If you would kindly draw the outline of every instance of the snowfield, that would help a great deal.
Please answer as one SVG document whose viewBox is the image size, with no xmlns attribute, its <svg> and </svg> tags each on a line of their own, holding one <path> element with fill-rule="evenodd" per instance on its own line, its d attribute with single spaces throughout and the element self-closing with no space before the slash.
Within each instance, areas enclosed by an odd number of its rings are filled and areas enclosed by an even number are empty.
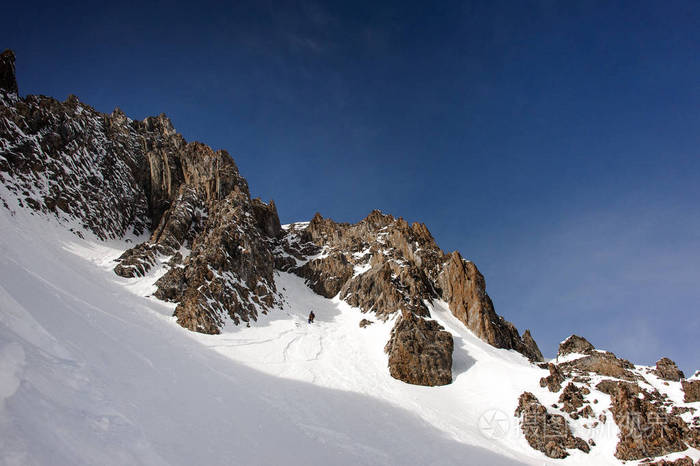
<svg viewBox="0 0 700 466">
<path fill-rule="evenodd" d="M 383 322 L 338 300 L 328 300 L 311 292 L 299 277 L 279 272 L 276 285 L 285 297 L 285 305 L 245 327 L 230 326 L 220 335 L 202 335 L 183 330 L 171 316 L 175 306 L 149 296 L 164 268 L 159 265 L 142 279 L 124 279 L 112 273 L 113 260 L 129 246 L 125 241 L 101 242 L 88 233 L 83 240 L 45 217 L 0 209 L 0 464 L 14 465 L 203 464 L 289 465 L 330 464 L 481 464 L 619 464 L 613 457 L 617 432 L 612 421 L 596 430 L 571 423 L 574 434 L 597 442 L 589 455 L 571 449 L 569 459 L 554 462 L 528 446 L 513 415 L 519 395 L 526 389 L 535 393 L 546 407 L 556 401 L 556 396 L 539 387 L 539 378 L 547 374 L 516 352 L 496 349 L 473 336 L 439 301 L 431 305 L 431 313 L 454 337 L 453 384 L 441 387 L 412 386 L 390 378 L 384 349 L 393 321 Z M 610 403 L 604 394 L 594 407 L 596 414 Z M 365 317 L 375 322 L 364 330 L 357 325 Z M 317 320 L 310 326 L 305 319 L 312 308 Z M 698 451 L 684 452 L 698 459 Z"/>
</svg>

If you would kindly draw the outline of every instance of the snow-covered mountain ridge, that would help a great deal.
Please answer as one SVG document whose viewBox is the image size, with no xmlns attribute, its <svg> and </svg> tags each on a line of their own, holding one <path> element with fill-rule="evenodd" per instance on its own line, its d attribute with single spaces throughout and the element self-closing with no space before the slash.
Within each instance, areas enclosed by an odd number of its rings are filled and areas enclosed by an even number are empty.
<svg viewBox="0 0 700 466">
<path fill-rule="evenodd" d="M 326 405 L 306 407 L 303 399 L 275 390 L 266 399 L 264 376 L 244 376 L 257 387 L 231 387 L 237 394 L 257 400 L 254 409 L 244 410 L 246 425 L 233 425 L 216 415 L 217 425 L 231 436 L 246 433 L 258 410 L 272 415 L 262 421 L 268 430 L 281 431 L 272 420 L 277 409 L 289 415 L 292 438 L 325 442 L 322 457 L 353 459 L 365 463 L 456 463 L 465 444 L 475 463 L 507 463 L 510 459 L 535 464 L 547 458 L 574 464 L 610 464 L 649 457 L 700 458 L 699 377 L 684 378 L 671 361 L 662 359 L 655 369 L 636 366 L 573 336 L 562 343 L 557 360 L 546 364 L 529 331 L 522 335 L 495 311 L 478 268 L 458 253 L 444 254 L 425 227 L 376 211 L 357 224 L 341 224 L 317 215 L 309 222 L 280 226 L 275 204 L 253 199 L 229 154 L 183 140 L 164 115 L 137 123 L 119 112 L 102 115 L 72 97 L 62 103 L 46 97 L 19 97 L 14 76 L 14 55 L 5 51 L 0 62 L 0 174 L 2 178 L 3 234 L 3 335 L 0 366 L 8 368 L 0 382 L 5 408 L 0 429 L 8 435 L 6 461 L 48 463 L 26 449 L 29 437 L 40 436 L 51 449 L 69 449 L 61 463 L 97 463 L 91 451 L 81 450 L 78 441 L 57 437 L 25 418 L 32 412 L 25 403 L 40 401 L 71 417 L 57 405 L 79 406 L 75 394 L 52 398 L 40 389 L 39 377 L 69 386 L 75 378 L 88 380 L 80 388 L 100 399 L 95 384 L 107 383 L 103 372 L 90 383 L 93 364 L 117 364 L 113 357 L 79 359 L 64 346 L 76 338 L 80 351 L 94 351 L 100 345 L 63 327 L 61 313 L 71 313 L 66 301 L 79 304 L 68 320 L 78 326 L 83 317 L 98 335 L 104 322 L 117 319 L 115 344 L 109 350 L 119 352 L 119 340 L 139 349 L 126 358 L 139 366 L 154 350 L 130 333 L 132 325 L 163 326 L 169 339 L 157 339 L 157 345 L 191 348 L 192 338 L 213 349 L 195 359 L 235 378 L 245 365 L 273 377 L 309 384 Z M 74 419 L 68 430 L 71 436 L 88 434 L 91 448 L 101 443 L 97 428 L 107 425 L 109 449 L 124 462 L 176 463 L 181 461 L 163 455 L 163 441 L 144 418 L 133 413 L 119 391 L 112 391 L 116 424 L 101 420 L 86 428 Z M 378 403 L 376 416 L 395 416 L 393 409 L 414 413 L 418 419 L 406 423 L 378 422 L 367 430 L 390 428 L 405 439 L 392 441 L 384 435 L 370 442 L 352 423 L 374 421 L 372 414 L 349 413 L 337 396 L 323 390 L 354 392 Z M 415 440 L 424 435 L 444 446 L 443 451 L 413 456 L 394 450 L 416 451 Z M 62 348 L 49 359 L 28 327 Z M 41 232 L 43 219 L 27 214 L 38 211 L 75 232 L 74 238 L 52 225 Z M 197 371 L 195 364 L 176 365 L 160 356 L 155 366 L 164 370 Z M 166 388 L 168 378 L 137 372 L 155 391 Z M 197 395 L 198 376 L 182 373 L 175 376 Z M 42 266 L 38 253 L 16 254 L 31 245 L 55 259 Z M 71 269 L 81 281 L 85 296 L 61 275 Z M 340 422 L 352 421 L 348 429 L 321 417 L 341 411 Z M 25 296 L 33 286 L 44 291 L 43 302 Z M 318 317 L 312 326 L 304 320 L 312 308 Z M 152 416 L 167 424 L 167 414 L 150 410 Z M 226 458 L 211 453 L 208 462 L 224 463 Z M 267 463 L 248 455 L 236 462 Z M 104 303 L 103 292 L 113 297 L 120 306 Z M 174 399 L 188 407 L 182 389 Z M 84 366 L 73 371 L 61 358 Z M 112 405 L 95 401 L 96 411 Z M 279 408 L 289 400 L 301 406 Z M 123 423 L 125 437 L 113 430 Z M 198 333 L 179 331 L 174 323 Z M 299 456 L 318 462 L 322 456 Z M 127 366 L 120 375 L 132 378 Z"/>
</svg>

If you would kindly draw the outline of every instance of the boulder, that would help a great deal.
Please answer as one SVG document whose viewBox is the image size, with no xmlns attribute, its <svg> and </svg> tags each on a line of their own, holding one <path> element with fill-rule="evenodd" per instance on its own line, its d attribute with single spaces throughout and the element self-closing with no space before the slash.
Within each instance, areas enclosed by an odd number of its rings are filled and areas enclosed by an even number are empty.
<svg viewBox="0 0 700 466">
<path fill-rule="evenodd" d="M 385 351 L 388 355 L 388 363 L 391 376 L 399 380 L 412 384 L 430 386 L 445 385 L 452 382 L 452 354 L 454 345 L 452 335 L 436 322 L 418 317 L 407 311 L 403 311 L 392 330 L 390 339 L 385 347 Z"/>
<path fill-rule="evenodd" d="M 373 324 L 374 322 L 370 320 L 366 319 L 362 319 L 359 324 L 360 329 L 361 328 L 365 328 Z"/>
</svg>

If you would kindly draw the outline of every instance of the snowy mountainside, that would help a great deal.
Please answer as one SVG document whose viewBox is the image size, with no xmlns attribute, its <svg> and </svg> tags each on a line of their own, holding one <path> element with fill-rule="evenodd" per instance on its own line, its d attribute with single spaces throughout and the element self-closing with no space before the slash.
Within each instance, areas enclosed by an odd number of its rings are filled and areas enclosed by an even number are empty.
<svg viewBox="0 0 700 466">
<path fill-rule="evenodd" d="M 172 316 L 173 305 L 148 297 L 148 277 L 140 285 L 112 274 L 110 261 L 129 245 L 122 241 L 103 242 L 86 232 L 84 240 L 40 217 L 1 210 L 0 215 L 0 441 L 0 464 L 92 465 L 167 464 L 462 464 L 466 457 L 483 464 L 518 464 L 515 460 L 491 450 L 458 442 L 411 412 L 373 396 L 311 384 L 306 376 L 280 378 L 240 363 L 203 346 L 195 334 L 180 327 Z M 297 355 L 306 351 L 303 344 L 295 349 Z"/>
<path fill-rule="evenodd" d="M 219 336 L 184 331 L 171 316 L 174 305 L 151 297 L 156 280 L 167 268 L 154 266 L 152 274 L 132 281 L 111 273 L 112 260 L 128 245 L 122 241 L 103 242 L 86 232 L 84 240 L 40 217 L 3 211 L 1 219 L 0 262 L 0 332 L 1 456 L 7 464 L 189 464 L 203 460 L 212 464 L 336 463 L 383 464 L 465 464 L 529 464 L 547 464 L 554 461 L 529 447 L 513 414 L 521 391 L 533 391 L 545 405 L 558 403 L 558 397 L 537 382 L 547 373 L 514 351 L 494 348 L 473 335 L 440 301 L 431 306 L 431 315 L 455 336 L 454 382 L 438 388 L 404 384 L 388 375 L 383 347 L 393 322 L 377 320 L 364 329 L 357 324 L 368 315 L 338 299 L 328 299 L 313 293 L 299 276 L 278 271 L 275 280 L 284 297 L 281 307 L 246 326 L 228 325 Z M 619 430 L 613 421 L 588 430 L 583 419 L 571 424 L 575 434 L 596 442 L 589 455 L 573 450 L 562 464 L 619 464 L 613 456 Z M 682 391 L 677 384 L 646 377 L 681 406 Z M 609 410 L 610 396 L 594 390 L 596 416 Z M 318 315 L 314 325 L 305 323 L 309 308 Z M 700 458 L 700 451 L 691 450 L 675 455 Z M 635 367 L 634 372 L 646 373 L 647 368 Z"/>
<path fill-rule="evenodd" d="M 281 226 L 275 204 L 251 198 L 247 183 L 228 154 L 182 138 L 164 115 L 135 122 L 119 111 L 103 115 L 72 97 L 63 103 L 44 96 L 20 97 L 14 76 L 14 53 L 0 53 L 0 201 L 0 459 L 7 464 L 190 464 L 194 462 L 264 464 L 321 462 L 375 464 L 509 464 L 513 463 L 614 464 L 663 458 L 681 466 L 700 460 L 700 377 L 686 377 L 671 360 L 663 358 L 653 367 L 637 366 L 574 335 L 561 342 L 557 358 L 546 362 L 529 330 L 522 333 L 495 311 L 480 270 L 458 252 L 443 253 L 425 225 L 375 211 L 356 224 L 339 223 L 318 214 L 310 221 Z M 305 320 L 312 309 L 317 317 L 312 325 Z"/>
</svg>

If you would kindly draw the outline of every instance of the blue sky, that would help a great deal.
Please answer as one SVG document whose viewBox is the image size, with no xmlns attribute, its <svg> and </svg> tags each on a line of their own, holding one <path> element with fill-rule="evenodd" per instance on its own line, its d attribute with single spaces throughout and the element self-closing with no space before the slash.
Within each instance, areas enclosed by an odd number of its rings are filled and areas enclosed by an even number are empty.
<svg viewBox="0 0 700 466">
<path fill-rule="evenodd" d="M 340 221 L 358 221 L 375 208 L 412 220 L 426 223 L 444 250 L 458 249 L 481 268 L 497 310 L 523 330 L 529 327 L 546 355 L 554 355 L 557 343 L 575 331 L 597 345 L 639 363 L 654 363 L 661 355 L 673 358 L 690 374 L 700 366 L 700 5 L 696 2 L 524 2 L 382 2 L 237 2 L 231 6 L 202 2 L 84 4 L 15 2 L 4 7 L 0 46 L 15 49 L 20 92 L 65 97 L 72 93 L 103 112 L 119 107 L 134 119 L 165 112 L 186 138 L 229 150 L 249 182 L 253 195 L 276 200 L 282 221 L 307 220 L 316 212 Z"/>
</svg>

